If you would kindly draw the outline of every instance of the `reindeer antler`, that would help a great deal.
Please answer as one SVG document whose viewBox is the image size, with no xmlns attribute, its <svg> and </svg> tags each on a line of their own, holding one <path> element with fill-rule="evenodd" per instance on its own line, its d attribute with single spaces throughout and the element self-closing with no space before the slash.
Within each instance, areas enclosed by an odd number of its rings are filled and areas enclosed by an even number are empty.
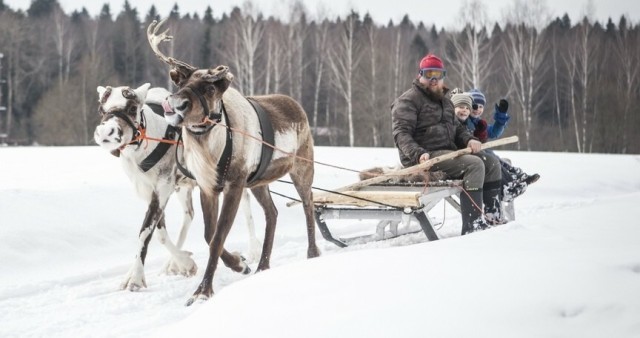
<svg viewBox="0 0 640 338">
<path fill-rule="evenodd" d="M 196 68 L 182 61 L 176 60 L 175 58 L 166 56 L 159 50 L 158 46 L 161 42 L 165 41 L 169 41 L 173 39 L 173 36 L 167 35 L 168 29 L 163 32 L 159 34 L 158 33 L 161 27 L 167 19 L 164 19 L 159 23 L 155 20 L 152 21 L 147 30 L 147 37 L 151 47 L 153 51 L 160 60 L 174 68 L 176 68 L 180 71 L 189 74 L 196 70 Z"/>
</svg>

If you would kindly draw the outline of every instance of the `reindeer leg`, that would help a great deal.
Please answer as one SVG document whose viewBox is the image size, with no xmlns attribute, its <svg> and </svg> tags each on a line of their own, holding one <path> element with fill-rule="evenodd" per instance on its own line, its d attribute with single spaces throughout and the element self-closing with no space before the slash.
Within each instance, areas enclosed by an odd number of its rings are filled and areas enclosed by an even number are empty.
<svg viewBox="0 0 640 338">
<path fill-rule="evenodd" d="M 190 277 L 196 274 L 197 270 L 197 265 L 191 257 L 193 252 L 178 249 L 178 247 L 173 244 L 168 235 L 165 224 L 164 217 L 163 217 L 157 226 L 158 238 L 159 242 L 165 246 L 171 255 L 170 259 L 165 264 L 162 270 L 165 274 L 174 275 L 182 275 L 186 277 Z"/>
<path fill-rule="evenodd" d="M 209 243 L 209 257 L 206 269 L 202 281 L 191 298 L 187 301 L 186 305 L 188 306 L 198 299 L 209 299 L 213 294 L 213 289 L 212 284 L 215 271 L 217 267 L 218 261 L 224 250 L 223 246 L 235 218 L 238 209 L 244 182 L 228 182 L 227 189 L 224 194 L 222 209 L 218 222 L 212 230 L 210 224 L 205 223 L 205 229 L 208 229 L 209 233 L 213 230 L 213 237 Z M 212 197 L 205 194 L 200 194 L 205 196 L 205 202 L 203 202 L 203 212 L 205 203 L 207 202 L 207 208 L 211 209 L 211 205 L 214 201 L 217 205 L 218 193 L 213 193 Z M 204 212 L 210 216 L 208 218 L 211 222 L 211 212 Z"/>
<path fill-rule="evenodd" d="M 277 217 L 278 212 L 272 200 L 269 190 L 268 185 L 262 185 L 264 186 L 253 187 L 251 190 L 256 199 L 263 209 L 265 214 L 266 225 L 265 230 L 265 236 L 263 246 L 262 253 L 258 267 L 257 272 L 271 268 L 270 267 L 270 259 L 273 246 Z"/>
<path fill-rule="evenodd" d="M 166 229 L 164 218 L 158 223 L 157 229 L 159 242 L 165 246 L 172 256 L 163 267 L 163 272 L 172 275 L 182 275 L 188 277 L 195 275 L 197 271 L 197 266 L 195 262 L 191 257 L 192 252 L 180 250 L 183 244 L 194 214 L 192 202 L 192 194 L 193 188 L 189 187 L 177 188 L 177 196 L 183 208 L 184 212 L 183 222 L 178 241 L 175 246 L 170 239 Z M 167 195 L 164 205 L 169 200 Z M 172 187 L 168 187 L 169 191 L 173 190 Z"/>
<path fill-rule="evenodd" d="M 219 192 L 214 192 L 210 195 L 205 194 L 201 188 L 200 195 L 201 207 L 203 211 L 203 218 L 205 227 L 204 230 L 204 238 L 207 244 L 209 244 L 213 238 L 217 227 L 218 210 L 219 198 Z"/>
<path fill-rule="evenodd" d="M 216 231 L 217 225 L 219 192 L 215 192 L 210 196 L 204 194 L 201 189 L 200 197 L 205 227 L 205 240 L 208 245 L 210 245 Z M 236 272 L 244 274 L 249 274 L 251 271 L 250 267 L 245 263 L 245 259 L 238 253 L 229 253 L 227 250 L 223 250 L 221 258 L 226 266 Z"/>
<path fill-rule="evenodd" d="M 301 199 L 305 215 L 308 238 L 308 249 L 307 258 L 319 257 L 320 253 L 315 241 L 315 223 L 313 207 L 313 200 L 311 186 L 312 186 L 314 171 L 313 164 L 305 161 L 297 161 L 294 169 L 289 173 L 293 183 Z M 307 149 L 301 149 L 301 152 L 297 154 L 304 158 L 313 158 L 313 153 Z"/>
<path fill-rule="evenodd" d="M 182 227 L 179 236 L 178 240 L 176 243 L 177 248 L 181 249 L 184 243 L 187 234 L 194 217 L 193 201 L 192 197 L 193 189 L 192 185 L 187 187 L 178 187 L 176 192 L 177 192 L 178 199 L 184 211 Z"/>
<path fill-rule="evenodd" d="M 243 210 L 246 222 L 249 237 L 247 253 L 247 262 L 251 263 L 255 262 L 259 259 L 260 255 L 260 248 L 262 245 L 258 239 L 256 235 L 255 229 L 255 225 L 252 214 L 251 210 L 250 199 L 247 189 L 244 189 L 242 194 L 241 205 L 240 209 Z"/>
<path fill-rule="evenodd" d="M 163 216 L 163 211 L 160 205 L 157 194 L 153 192 L 139 235 L 139 245 L 134 264 L 131 267 L 125 279 L 120 286 L 121 289 L 127 289 L 131 291 L 137 291 L 143 287 L 147 287 L 144 272 L 144 264 L 150 239 L 157 224 Z"/>
</svg>

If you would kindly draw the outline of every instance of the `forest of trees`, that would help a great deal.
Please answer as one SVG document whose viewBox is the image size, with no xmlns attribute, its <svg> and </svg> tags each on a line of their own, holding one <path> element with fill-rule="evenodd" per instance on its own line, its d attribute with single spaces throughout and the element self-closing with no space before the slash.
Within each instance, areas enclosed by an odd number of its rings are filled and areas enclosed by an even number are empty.
<svg viewBox="0 0 640 338">
<path fill-rule="evenodd" d="M 417 74 L 419 61 L 429 51 L 444 59 L 447 70 L 446 86 L 465 89 L 480 88 L 489 100 L 484 117 L 492 121 L 493 103 L 504 97 L 510 102 L 511 121 L 503 136 L 518 135 L 521 141 L 511 148 L 524 150 L 617 153 L 640 153 L 640 108 L 632 103 L 640 101 L 640 27 L 623 16 L 600 23 L 586 16 L 578 22 L 571 22 L 568 15 L 552 18 L 542 0 L 524 1 L 516 0 L 508 10 L 503 23 L 488 22 L 484 2 L 475 0 L 459 10 L 465 24 L 455 31 L 437 30 L 433 24 L 412 22 L 408 15 L 400 22 L 374 23 L 369 15 L 355 12 L 343 17 L 309 20 L 307 10 L 301 2 L 292 0 L 289 11 L 280 18 L 264 17 L 250 0 L 228 13 L 214 13 L 211 7 L 203 8 L 203 13 L 181 13 L 177 4 L 170 13 L 160 13 L 152 6 L 148 13 L 140 13 L 127 1 L 116 15 L 106 3 L 97 17 L 91 17 L 86 10 L 64 13 L 56 0 L 33 0 L 27 12 L 14 10 L 0 1 L 0 106 L 7 106 L 0 114 L 0 132 L 8 144 L 73 145 L 93 145 L 93 131 L 99 120 L 96 87 L 100 85 L 127 85 L 135 87 L 147 82 L 174 90 L 168 76 L 168 66 L 157 60 L 147 42 L 146 28 L 152 20 L 166 18 L 173 40 L 160 46 L 166 54 L 200 68 L 228 65 L 235 76 L 233 85 L 246 95 L 284 93 L 299 101 L 307 111 L 316 145 L 393 147 L 389 107 L 396 97 L 409 88 Z"/>
</svg>

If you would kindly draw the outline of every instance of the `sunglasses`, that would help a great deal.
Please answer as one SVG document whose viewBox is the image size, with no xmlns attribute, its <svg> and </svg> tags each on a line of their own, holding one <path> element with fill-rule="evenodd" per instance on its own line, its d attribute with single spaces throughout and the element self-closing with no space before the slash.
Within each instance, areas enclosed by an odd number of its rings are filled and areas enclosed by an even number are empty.
<svg viewBox="0 0 640 338">
<path fill-rule="evenodd" d="M 446 77 L 446 72 L 444 69 L 436 68 L 426 68 L 420 70 L 420 75 L 426 79 L 429 80 L 434 80 L 432 79 L 441 80 Z"/>
</svg>

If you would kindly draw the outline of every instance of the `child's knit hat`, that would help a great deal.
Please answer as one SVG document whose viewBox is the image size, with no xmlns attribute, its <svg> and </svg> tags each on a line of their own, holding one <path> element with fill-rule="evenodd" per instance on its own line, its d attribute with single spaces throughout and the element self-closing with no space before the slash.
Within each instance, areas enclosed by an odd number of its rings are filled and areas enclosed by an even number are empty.
<svg viewBox="0 0 640 338">
<path fill-rule="evenodd" d="M 473 100 L 472 102 L 472 98 L 469 93 L 457 93 L 453 95 L 452 94 L 451 99 L 452 103 L 453 101 L 454 107 L 465 106 L 467 106 L 471 111 Z"/>
<path fill-rule="evenodd" d="M 473 98 L 473 102 L 479 105 L 485 106 L 486 105 L 486 101 L 485 97 L 481 91 L 475 88 L 469 91 L 469 93 L 472 97 Z"/>
</svg>

